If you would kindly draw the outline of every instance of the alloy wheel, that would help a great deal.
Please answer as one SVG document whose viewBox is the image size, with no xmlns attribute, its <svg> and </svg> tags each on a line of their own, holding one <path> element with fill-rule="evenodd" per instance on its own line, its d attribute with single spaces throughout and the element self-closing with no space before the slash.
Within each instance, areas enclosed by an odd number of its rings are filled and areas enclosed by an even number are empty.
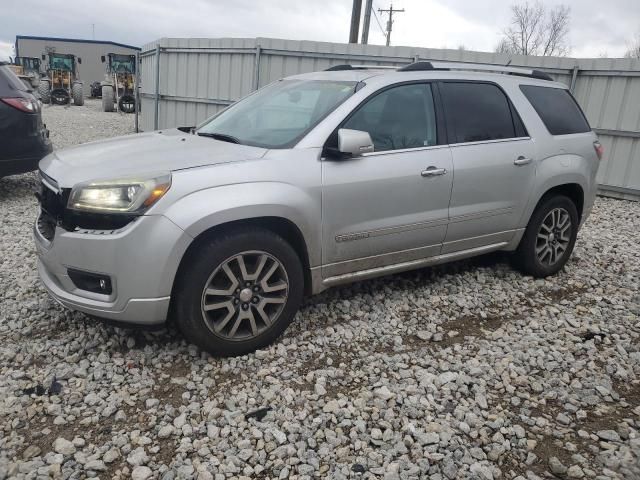
<svg viewBox="0 0 640 480">
<path fill-rule="evenodd" d="M 241 341 L 255 337 L 269 328 L 278 318 L 286 304 L 289 292 L 289 284 L 286 270 L 278 259 L 264 251 L 245 251 L 226 259 L 216 268 L 209 278 L 202 293 L 201 312 L 206 325 L 213 333 L 228 340 Z"/>
<path fill-rule="evenodd" d="M 536 238 L 536 256 L 541 264 L 550 266 L 555 264 L 562 259 L 569 246 L 573 227 L 570 215 L 564 208 L 553 208 L 545 217 L 542 222 Z"/>
</svg>

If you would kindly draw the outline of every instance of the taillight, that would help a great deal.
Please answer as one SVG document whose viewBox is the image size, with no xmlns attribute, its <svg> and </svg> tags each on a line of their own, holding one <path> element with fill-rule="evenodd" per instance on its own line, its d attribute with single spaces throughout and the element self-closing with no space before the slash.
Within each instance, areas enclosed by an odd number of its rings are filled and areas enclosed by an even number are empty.
<svg viewBox="0 0 640 480">
<path fill-rule="evenodd" d="M 598 141 L 594 141 L 593 143 L 594 149 L 597 155 L 599 160 L 601 160 L 603 156 L 604 152 L 604 148 L 600 142 Z"/>
<path fill-rule="evenodd" d="M 21 111 L 28 113 L 36 113 L 38 110 L 38 106 L 37 102 L 27 98 L 1 98 L 0 100 L 6 104 Z"/>
</svg>

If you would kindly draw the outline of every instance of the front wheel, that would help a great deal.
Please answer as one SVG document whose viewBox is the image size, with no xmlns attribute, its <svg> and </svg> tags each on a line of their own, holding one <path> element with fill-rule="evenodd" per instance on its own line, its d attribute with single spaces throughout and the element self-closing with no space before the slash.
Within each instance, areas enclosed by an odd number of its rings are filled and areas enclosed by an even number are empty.
<svg viewBox="0 0 640 480">
<path fill-rule="evenodd" d="M 270 231 L 258 228 L 243 228 L 220 234 L 212 240 L 200 244 L 197 252 L 189 255 L 181 269 L 176 285 L 174 301 L 174 312 L 178 326 L 188 340 L 214 355 L 232 356 L 245 354 L 268 345 L 281 335 L 293 319 L 299 307 L 303 293 L 303 274 L 301 262 L 293 248 L 280 236 Z"/>
<path fill-rule="evenodd" d="M 572 200 L 562 195 L 553 195 L 543 200 L 533 213 L 516 253 L 516 260 L 518 265 L 523 272 L 539 278 L 545 277 L 556 273 L 563 268 L 572 253 L 576 240 L 579 224 L 579 219 L 576 206 Z"/>
</svg>

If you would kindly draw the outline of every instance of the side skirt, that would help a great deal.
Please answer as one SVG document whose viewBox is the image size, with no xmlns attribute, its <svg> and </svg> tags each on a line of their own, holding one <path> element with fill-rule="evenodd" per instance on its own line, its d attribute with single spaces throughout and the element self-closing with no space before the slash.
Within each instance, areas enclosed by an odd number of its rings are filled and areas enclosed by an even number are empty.
<svg viewBox="0 0 640 480">
<path fill-rule="evenodd" d="M 510 243 L 506 241 L 450 253 L 384 266 L 349 273 L 321 279 L 321 267 L 312 269 L 313 289 L 313 293 L 319 293 L 328 288 L 335 286 L 406 271 L 445 263 L 475 256 L 503 249 Z"/>
</svg>

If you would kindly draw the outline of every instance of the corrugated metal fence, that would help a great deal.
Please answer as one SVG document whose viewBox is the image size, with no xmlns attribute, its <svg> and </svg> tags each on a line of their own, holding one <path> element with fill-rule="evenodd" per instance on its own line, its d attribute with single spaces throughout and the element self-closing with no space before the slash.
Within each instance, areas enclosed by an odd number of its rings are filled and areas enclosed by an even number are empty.
<svg viewBox="0 0 640 480">
<path fill-rule="evenodd" d="M 418 60 L 441 60 L 504 65 L 527 66 L 542 70 L 570 87 L 605 147 L 606 156 L 597 175 L 603 194 L 640 200 L 640 59 L 582 59 L 551 57 L 532 57 L 471 51 L 349 44 L 257 38 L 181 39 L 164 38 L 143 46 L 141 91 L 142 107 L 141 129 L 146 130 L 193 125 L 214 114 L 253 90 L 285 76 L 324 69 L 336 64 L 402 65 Z"/>
</svg>

